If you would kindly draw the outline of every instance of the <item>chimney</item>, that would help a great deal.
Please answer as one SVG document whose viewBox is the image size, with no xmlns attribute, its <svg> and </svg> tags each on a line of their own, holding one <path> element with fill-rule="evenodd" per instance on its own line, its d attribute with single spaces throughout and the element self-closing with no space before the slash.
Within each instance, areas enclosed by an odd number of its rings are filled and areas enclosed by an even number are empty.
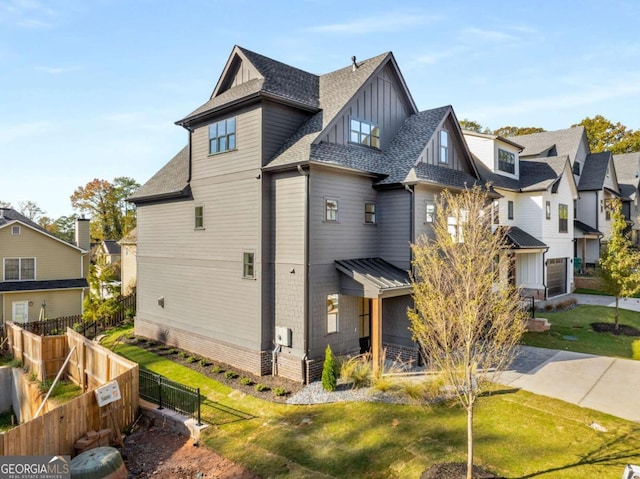
<svg viewBox="0 0 640 479">
<path fill-rule="evenodd" d="M 356 70 L 358 67 L 356 60 L 356 56 L 353 56 L 351 57 L 352 61 L 352 71 L 356 71 Z"/>
<path fill-rule="evenodd" d="M 90 220 L 83 217 L 76 218 L 75 231 L 75 244 L 80 248 L 86 251 L 90 251 L 90 234 L 89 230 Z"/>
</svg>

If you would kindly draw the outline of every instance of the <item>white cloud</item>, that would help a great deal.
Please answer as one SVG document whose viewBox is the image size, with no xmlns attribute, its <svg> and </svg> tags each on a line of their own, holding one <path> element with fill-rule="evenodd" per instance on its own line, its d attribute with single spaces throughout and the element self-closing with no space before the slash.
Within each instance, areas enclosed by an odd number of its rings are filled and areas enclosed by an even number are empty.
<svg viewBox="0 0 640 479">
<path fill-rule="evenodd" d="M 77 67 L 55 67 L 41 66 L 37 66 L 33 68 L 37 71 L 53 75 L 58 75 L 75 71 L 77 71 L 80 69 Z"/>
<path fill-rule="evenodd" d="M 0 126 L 0 144 L 7 144 L 19 139 L 26 137 L 30 137 L 37 136 L 49 131 L 52 127 L 52 124 L 48 122 L 28 122 L 30 123 L 25 123 L 13 125 L 8 125 Z"/>
<path fill-rule="evenodd" d="M 503 31 L 495 30 L 484 29 L 472 27 L 472 28 L 463 29 L 462 33 L 466 36 L 471 37 L 476 40 L 496 42 L 514 41 L 518 38 L 513 35 L 507 33 Z"/>
<path fill-rule="evenodd" d="M 0 3 L 0 24 L 4 23 L 30 29 L 38 29 L 51 27 L 57 14 L 54 10 L 35 0 L 7 0 Z"/>
<path fill-rule="evenodd" d="M 308 28 L 307 31 L 330 33 L 363 34 L 377 32 L 391 32 L 433 23 L 438 17 L 430 15 L 406 13 L 396 13 L 390 12 L 381 15 L 358 18 L 349 22 L 322 25 Z"/>
</svg>

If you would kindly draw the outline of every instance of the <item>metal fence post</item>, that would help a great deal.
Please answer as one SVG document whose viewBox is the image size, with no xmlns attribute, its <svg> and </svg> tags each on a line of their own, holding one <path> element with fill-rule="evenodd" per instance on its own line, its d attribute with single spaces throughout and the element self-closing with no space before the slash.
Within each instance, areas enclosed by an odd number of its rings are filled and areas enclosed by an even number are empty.
<svg viewBox="0 0 640 479">
<path fill-rule="evenodd" d="M 196 425 L 198 426 L 202 426 L 201 419 L 201 403 L 200 392 L 200 388 L 197 388 L 197 421 Z"/>
<path fill-rule="evenodd" d="M 163 409 L 162 392 L 162 380 L 161 376 L 157 376 L 158 392 L 159 402 L 159 406 L 158 408 L 159 410 Z"/>
</svg>

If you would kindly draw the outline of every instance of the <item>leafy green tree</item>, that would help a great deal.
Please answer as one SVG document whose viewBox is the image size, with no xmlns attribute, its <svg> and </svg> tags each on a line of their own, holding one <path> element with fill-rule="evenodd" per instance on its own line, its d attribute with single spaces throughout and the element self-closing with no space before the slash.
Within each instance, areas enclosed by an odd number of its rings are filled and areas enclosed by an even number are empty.
<svg viewBox="0 0 640 479">
<path fill-rule="evenodd" d="M 32 221 L 36 222 L 40 221 L 38 220 L 45 215 L 45 211 L 40 208 L 35 202 L 31 201 L 20 201 L 18 205 L 17 211 Z"/>
<path fill-rule="evenodd" d="M 492 234 L 491 202 L 487 194 L 477 187 L 455 195 L 446 190 L 438 197 L 432 239 L 423 235 L 412 248 L 414 258 L 412 279 L 414 308 L 409 310 L 410 329 L 430 367 L 448 387 L 447 391 L 467 410 L 467 478 L 471 479 L 473 462 L 473 419 L 476 400 L 490 385 L 497 374 L 509 365 L 525 327 L 525 320 L 520 305 L 520 292 L 506 281 L 500 281 L 500 272 L 507 269 L 508 257 L 504 254 L 505 234 L 501 229 Z"/>
<path fill-rule="evenodd" d="M 504 126 L 493 131 L 493 134 L 506 138 L 516 136 L 525 135 L 547 131 L 540 127 L 524 127 L 508 126 Z"/>
<path fill-rule="evenodd" d="M 464 130 L 472 131 L 480 133 L 491 134 L 491 129 L 484 127 L 476 121 L 470 120 L 465 118 L 459 121 L 460 127 Z"/>
<path fill-rule="evenodd" d="M 115 239 L 120 239 L 136 225 L 135 209 L 125 201 L 140 185 L 130 178 L 126 177 L 117 177 L 112 184 L 107 180 L 96 179 L 92 180 L 83 187 L 78 187 L 70 197 L 73 208 L 80 212 L 90 215 L 92 221 L 90 226 L 91 238 L 97 241 Z"/>
<path fill-rule="evenodd" d="M 597 115 L 592 118 L 587 117 L 577 124 L 572 125 L 572 127 L 579 126 L 584 126 L 586 131 L 588 141 L 591 152 L 613 151 L 624 139 L 628 134 L 627 127 L 619 122 L 615 124 L 605 118 L 601 115 Z M 618 150 L 614 152 L 620 153 Z"/>
<path fill-rule="evenodd" d="M 603 248 L 600 260 L 600 268 L 601 276 L 604 281 L 607 293 L 615 297 L 616 308 L 615 313 L 615 330 L 619 329 L 619 297 L 629 297 L 640 293 L 640 252 L 634 249 L 630 240 L 624 233 L 627 225 L 622 209 L 621 201 L 616 198 L 607 202 L 606 206 L 611 212 L 612 221 L 610 231 L 610 237 Z"/>
<path fill-rule="evenodd" d="M 49 232 L 63 241 L 72 242 L 75 240 L 75 223 L 78 215 L 73 214 L 68 216 L 62 216 L 53 221 L 50 218 L 46 217 L 41 218 L 39 224 Z"/>
<path fill-rule="evenodd" d="M 325 352 L 325 358 L 323 366 L 322 379 L 322 384 L 324 389 L 328 391 L 335 391 L 337 384 L 337 365 L 334 358 L 330 345 L 327 345 Z"/>
</svg>

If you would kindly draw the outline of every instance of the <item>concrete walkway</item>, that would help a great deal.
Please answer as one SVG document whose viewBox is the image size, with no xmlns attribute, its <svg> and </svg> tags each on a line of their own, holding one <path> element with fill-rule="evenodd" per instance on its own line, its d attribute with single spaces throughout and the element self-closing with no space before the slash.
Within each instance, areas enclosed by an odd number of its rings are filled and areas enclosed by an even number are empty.
<svg viewBox="0 0 640 479">
<path fill-rule="evenodd" d="M 499 382 L 504 385 L 563 400 L 570 403 L 604 412 L 618 417 L 640 423 L 640 361 L 608 357 L 565 351 L 521 346 L 518 355 L 511 366 L 510 370 L 502 373 Z M 574 294 L 579 304 L 588 304 L 615 307 L 615 297 Z M 619 303 L 620 308 L 632 310 L 640 312 L 640 299 L 621 299 Z"/>
</svg>

